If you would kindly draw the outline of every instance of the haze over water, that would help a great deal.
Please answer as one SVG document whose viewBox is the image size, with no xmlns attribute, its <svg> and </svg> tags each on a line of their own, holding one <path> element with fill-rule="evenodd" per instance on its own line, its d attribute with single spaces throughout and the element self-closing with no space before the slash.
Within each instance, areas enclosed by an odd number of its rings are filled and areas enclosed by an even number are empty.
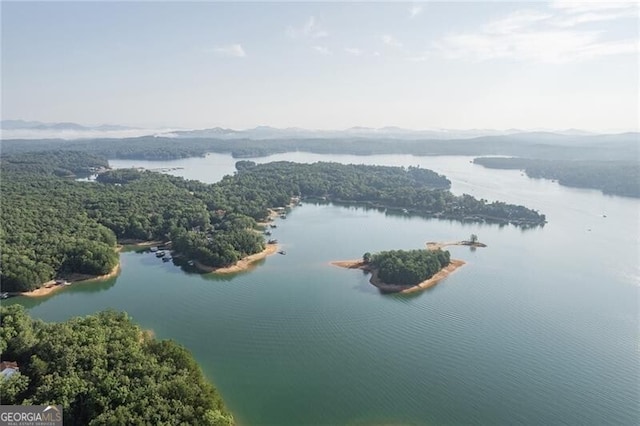
<svg viewBox="0 0 640 426">
<path fill-rule="evenodd" d="M 549 224 L 531 230 L 412 217 L 359 208 L 303 203 L 273 230 L 288 255 L 274 255 L 250 272 L 224 277 L 190 274 L 149 254 L 123 253 L 121 275 L 109 282 L 72 286 L 46 299 L 12 299 L 27 306 L 33 316 L 53 322 L 110 308 L 126 311 L 143 327 L 152 329 L 158 338 L 172 338 L 190 349 L 240 424 L 571 424 L 637 424 L 640 414 L 638 403 L 638 293 L 640 274 L 638 268 L 639 200 L 601 195 L 599 191 L 566 188 L 550 181 L 529 179 L 517 171 L 491 170 L 470 163 L 470 157 L 356 156 L 291 153 L 256 159 L 260 162 L 287 160 L 303 162 L 329 161 L 393 165 L 419 165 L 444 174 L 451 180 L 453 193 L 520 204 L 546 213 Z M 489 247 L 472 251 L 465 247 L 449 247 L 453 258 L 464 259 L 467 264 L 431 290 L 411 296 L 379 294 L 361 271 L 335 268 L 327 264 L 333 260 L 358 258 L 366 251 L 421 248 L 426 241 L 459 240 L 475 233 Z M 112 167 L 142 166 L 148 168 L 185 167 L 171 173 L 211 183 L 234 171 L 235 158 L 211 153 L 207 157 L 161 162 L 112 160 Z"/>
</svg>

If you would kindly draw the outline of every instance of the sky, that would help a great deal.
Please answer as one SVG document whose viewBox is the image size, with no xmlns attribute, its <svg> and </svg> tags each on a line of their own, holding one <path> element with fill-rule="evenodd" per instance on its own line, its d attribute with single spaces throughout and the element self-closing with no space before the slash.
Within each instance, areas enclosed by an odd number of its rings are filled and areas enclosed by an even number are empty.
<svg viewBox="0 0 640 426">
<path fill-rule="evenodd" d="M 1 2 L 1 119 L 20 119 L 50 122 L 69 121 L 87 125 L 107 123 L 149 127 L 205 128 L 218 126 L 241 129 L 262 125 L 324 129 L 395 126 L 414 129 L 448 128 L 453 129 L 562 129 L 575 128 L 596 131 L 638 131 L 640 16 L 637 1 L 576 3 L 561 0 L 548 2 L 423 2 L 413 3 L 197 2 L 193 3 L 151 2 Z"/>
</svg>

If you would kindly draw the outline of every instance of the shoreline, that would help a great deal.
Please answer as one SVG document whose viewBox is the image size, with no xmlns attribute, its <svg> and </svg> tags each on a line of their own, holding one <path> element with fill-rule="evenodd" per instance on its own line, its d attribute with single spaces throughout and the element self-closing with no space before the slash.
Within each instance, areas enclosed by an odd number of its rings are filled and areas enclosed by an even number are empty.
<svg viewBox="0 0 640 426">
<path fill-rule="evenodd" d="M 121 265 L 118 260 L 118 264 L 108 273 L 103 275 L 93 275 L 75 273 L 70 275 L 68 281 L 73 284 L 80 283 L 85 283 L 103 281 L 107 280 L 116 276 L 121 272 Z M 29 297 L 41 297 L 49 295 L 56 292 L 61 289 L 69 286 L 65 285 L 59 285 L 55 283 L 55 280 L 50 280 L 37 289 L 27 292 L 17 292 L 15 295 Z"/>
<path fill-rule="evenodd" d="M 448 246 L 467 246 L 477 248 L 487 247 L 487 245 L 478 241 L 474 242 L 468 241 L 453 241 L 451 242 L 427 242 L 426 245 L 427 250 L 435 251 L 436 250 L 441 249 Z"/>
<path fill-rule="evenodd" d="M 434 286 L 467 263 L 465 261 L 457 259 L 450 259 L 450 263 L 428 279 L 411 286 L 407 285 L 386 283 L 379 279 L 377 268 L 373 268 L 367 264 L 361 259 L 356 260 L 332 261 L 331 265 L 348 269 L 359 269 L 371 274 L 369 282 L 376 287 L 383 293 L 401 293 L 406 294 L 424 290 Z M 482 247 L 487 247 L 486 244 L 476 241 L 475 242 L 463 240 L 463 241 L 436 242 L 432 241 L 426 243 L 426 250 L 433 251 L 439 250 L 447 246 L 468 246 L 473 248 Z"/>
<path fill-rule="evenodd" d="M 406 294 L 424 290 L 434 286 L 467 263 L 462 260 L 456 259 L 451 259 L 449 265 L 443 268 L 431 277 L 417 284 L 410 286 L 398 284 L 391 284 L 382 282 L 378 277 L 378 269 L 370 267 L 361 260 L 356 260 L 336 261 L 330 262 L 331 265 L 348 269 L 359 269 L 371 273 L 369 282 L 376 287 L 383 293 L 395 293 Z"/>
<path fill-rule="evenodd" d="M 239 260 L 233 265 L 225 267 L 214 267 L 203 264 L 201 262 L 194 260 L 194 265 L 199 270 L 206 273 L 227 274 L 245 271 L 254 267 L 254 263 L 276 253 L 279 248 L 279 244 L 267 244 L 264 250 L 260 252 L 247 256 Z"/>
<path fill-rule="evenodd" d="M 268 227 L 271 223 L 273 223 L 275 219 L 276 219 L 281 215 L 275 210 L 270 208 L 268 209 L 269 213 L 265 221 L 261 221 L 261 222 L 256 221 L 256 225 L 260 227 L 264 228 Z"/>
<path fill-rule="evenodd" d="M 102 275 L 92 275 L 76 273 L 71 274 L 65 279 L 70 283 L 82 283 L 96 281 L 103 281 L 118 275 L 121 269 L 120 259 L 118 257 L 118 263 L 109 273 Z M 44 283 L 37 289 L 27 292 L 17 292 L 11 293 L 16 296 L 37 297 L 42 297 L 56 292 L 60 289 L 68 286 L 62 285 L 57 285 L 54 279 Z M 114 251 L 119 254 L 127 246 L 136 246 L 141 247 L 159 245 L 165 244 L 159 240 L 154 241 L 133 239 L 124 239 L 117 241 Z"/>
</svg>

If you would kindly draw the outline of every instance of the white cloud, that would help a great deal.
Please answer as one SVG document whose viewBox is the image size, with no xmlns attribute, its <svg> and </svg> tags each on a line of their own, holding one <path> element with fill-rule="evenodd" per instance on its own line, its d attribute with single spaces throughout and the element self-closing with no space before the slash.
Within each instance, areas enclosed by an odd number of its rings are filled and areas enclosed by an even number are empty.
<svg viewBox="0 0 640 426">
<path fill-rule="evenodd" d="M 547 20 L 553 16 L 553 15 L 546 13 L 542 13 L 535 11 L 523 10 L 512 13 L 503 18 L 492 21 L 483 27 L 484 33 L 507 35 L 536 23 Z"/>
<path fill-rule="evenodd" d="M 314 16 L 310 16 L 307 20 L 302 26 L 298 27 L 289 26 L 286 31 L 287 35 L 292 38 L 310 38 L 314 39 L 328 37 L 329 35 L 328 31 L 324 30 L 320 25 Z"/>
<path fill-rule="evenodd" d="M 575 54 L 576 59 L 592 59 L 601 56 L 636 53 L 635 54 L 640 53 L 640 40 L 636 39 L 631 39 L 627 40 L 624 40 L 608 42 L 596 43 L 586 46 Z"/>
<path fill-rule="evenodd" d="M 571 16 L 563 16 L 555 20 L 555 24 L 560 27 L 572 27 L 578 25 L 587 23 L 614 20 L 622 18 L 638 18 L 638 11 L 630 8 L 624 9 L 615 11 L 601 12 L 588 12 L 570 15 Z"/>
<path fill-rule="evenodd" d="M 633 0 L 620 1 L 610 0 L 606 1 L 602 0 L 589 0 L 585 1 L 565 0 L 555 0 L 551 2 L 550 7 L 568 13 L 579 13 L 592 12 L 609 11 L 613 9 L 637 9 L 638 5 L 637 1 Z"/>
<path fill-rule="evenodd" d="M 210 50 L 216 53 L 221 55 L 242 58 L 247 56 L 241 44 L 229 44 L 231 45 L 217 46 Z"/>
<path fill-rule="evenodd" d="M 323 55 L 331 55 L 333 52 L 328 48 L 324 46 L 322 46 L 316 45 L 318 46 L 313 46 L 313 49 L 319 53 Z"/>
<path fill-rule="evenodd" d="M 350 47 L 345 47 L 344 50 L 345 52 L 354 56 L 360 56 L 364 53 L 362 49 Z"/>
<path fill-rule="evenodd" d="M 422 11 L 422 6 L 418 5 L 413 5 L 409 8 L 409 12 L 410 18 L 413 18 L 420 14 Z"/>
<path fill-rule="evenodd" d="M 404 45 L 392 36 L 387 34 L 381 36 L 381 38 L 384 44 L 388 46 L 399 48 L 403 46 Z"/>
<path fill-rule="evenodd" d="M 625 4 L 616 12 L 589 12 L 589 7 L 600 7 L 598 3 L 580 4 L 565 2 L 557 2 L 551 7 L 556 9 L 554 13 L 545 13 L 537 11 L 525 10 L 518 11 L 499 19 L 489 22 L 476 32 L 448 34 L 433 44 L 434 48 L 441 51 L 447 58 L 466 59 L 480 61 L 504 58 L 535 62 L 560 63 L 593 59 L 597 57 L 638 52 L 638 40 L 607 40 L 605 31 L 588 30 L 572 28 L 582 23 L 617 19 L 629 16 L 630 11 Z"/>
</svg>

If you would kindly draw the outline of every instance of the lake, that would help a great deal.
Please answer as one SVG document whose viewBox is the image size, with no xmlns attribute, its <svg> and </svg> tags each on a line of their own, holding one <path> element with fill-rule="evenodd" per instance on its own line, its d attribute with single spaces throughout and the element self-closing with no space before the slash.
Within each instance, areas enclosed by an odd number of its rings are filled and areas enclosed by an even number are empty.
<svg viewBox="0 0 640 426">
<path fill-rule="evenodd" d="M 542 228 L 523 230 L 510 226 L 474 224 L 389 214 L 380 210 L 307 203 L 296 209 L 272 231 L 287 254 L 271 256 L 250 271 L 230 276 L 201 275 L 187 272 L 148 253 L 125 252 L 121 255 L 122 273 L 107 282 L 73 285 L 46 299 L 13 298 L 9 303 L 23 303 L 34 317 L 55 322 L 109 308 L 127 311 L 143 328 L 152 329 L 157 337 L 177 340 L 188 348 L 217 387 L 238 422 L 243 425 L 364 424 L 637 424 L 640 418 L 638 353 L 639 228 L 640 200 L 602 195 L 599 191 L 567 188 L 547 180 L 532 180 L 515 170 L 492 170 L 470 163 L 471 157 L 356 156 L 289 153 L 253 160 L 259 162 L 286 160 L 302 162 L 328 161 L 390 165 L 418 165 L 445 174 L 452 182 L 452 192 L 520 204 L 545 212 L 549 223 Z M 468 263 L 432 289 L 413 295 L 381 295 L 368 281 L 362 271 L 329 266 L 329 261 L 359 258 L 366 251 L 423 248 L 426 241 L 466 239 L 473 232 L 488 248 L 449 247 L 452 256 Z M 220 153 L 203 157 L 160 162 L 111 160 L 112 167 L 179 168 L 168 173 L 213 183 L 234 170 L 235 159 Z"/>
</svg>

